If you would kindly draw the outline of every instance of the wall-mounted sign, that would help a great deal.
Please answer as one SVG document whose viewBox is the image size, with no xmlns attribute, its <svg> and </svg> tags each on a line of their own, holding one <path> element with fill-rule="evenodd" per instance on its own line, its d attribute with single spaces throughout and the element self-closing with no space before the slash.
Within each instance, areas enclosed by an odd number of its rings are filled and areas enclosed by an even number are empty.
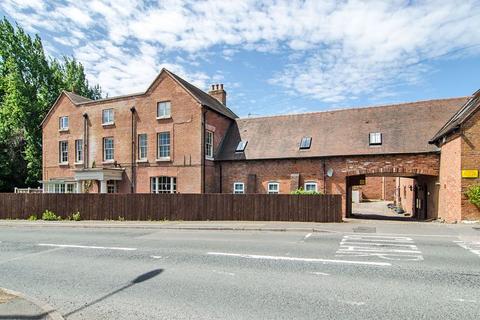
<svg viewBox="0 0 480 320">
<path fill-rule="evenodd" d="M 462 170 L 462 178 L 477 178 L 479 177 L 479 173 L 478 170 L 474 169 L 476 170 L 471 169 L 473 170 Z"/>
</svg>

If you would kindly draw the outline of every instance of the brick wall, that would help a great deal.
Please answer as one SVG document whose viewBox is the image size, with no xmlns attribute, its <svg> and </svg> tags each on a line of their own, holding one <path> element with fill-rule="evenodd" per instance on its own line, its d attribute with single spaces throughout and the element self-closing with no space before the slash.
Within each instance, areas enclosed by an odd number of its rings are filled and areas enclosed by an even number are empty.
<svg viewBox="0 0 480 320">
<path fill-rule="evenodd" d="M 393 201 L 395 192 L 395 177 L 376 177 L 370 176 L 372 177 L 366 177 L 366 184 L 358 188 L 362 193 L 362 198 L 370 200 L 382 200 Z"/>
<path fill-rule="evenodd" d="M 442 145 L 441 152 L 439 187 L 439 204 L 438 217 L 450 222 L 461 220 L 461 146 L 462 142 L 460 137 L 454 137 Z"/>
<path fill-rule="evenodd" d="M 461 150 L 462 154 L 461 161 L 461 169 L 475 169 L 480 170 L 480 113 L 476 112 L 463 126 L 463 133 L 461 136 Z M 470 203 L 464 194 L 470 186 L 480 184 L 480 178 L 475 179 L 461 178 L 461 191 L 460 195 L 461 199 L 462 215 L 461 220 L 480 220 L 480 211 L 477 207 Z M 458 172 L 459 176 L 462 172 Z"/>
</svg>

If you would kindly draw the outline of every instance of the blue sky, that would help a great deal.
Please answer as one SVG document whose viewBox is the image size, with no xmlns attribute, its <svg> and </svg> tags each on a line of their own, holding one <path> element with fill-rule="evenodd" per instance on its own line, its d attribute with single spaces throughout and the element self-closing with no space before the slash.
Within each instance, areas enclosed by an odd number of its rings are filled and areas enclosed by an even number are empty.
<svg viewBox="0 0 480 320">
<path fill-rule="evenodd" d="M 316 0 L 310 1 L 194 0 L 135 1 L 123 0 L 67 1 L 1 0 L 0 14 L 17 23 L 29 32 L 40 34 L 49 56 L 73 55 L 84 64 L 90 84 L 98 83 L 109 96 L 144 91 L 162 67 L 166 67 L 205 90 L 213 83 L 224 83 L 228 94 L 227 103 L 239 116 L 293 113 L 470 95 L 480 87 L 480 1 L 463 0 L 415 1 L 362 1 Z"/>
</svg>

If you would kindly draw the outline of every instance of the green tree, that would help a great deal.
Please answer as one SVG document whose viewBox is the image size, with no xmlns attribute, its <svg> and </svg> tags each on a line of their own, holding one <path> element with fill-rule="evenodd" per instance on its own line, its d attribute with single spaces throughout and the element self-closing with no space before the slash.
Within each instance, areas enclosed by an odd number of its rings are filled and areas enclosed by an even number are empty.
<svg viewBox="0 0 480 320">
<path fill-rule="evenodd" d="M 11 191 L 14 186 L 36 186 L 41 177 L 42 143 L 42 137 L 40 124 L 62 90 L 72 91 L 95 100 L 102 97 L 101 89 L 98 85 L 91 87 L 86 78 L 83 65 L 73 58 L 66 57 L 60 62 L 45 55 L 40 37 L 36 34 L 33 38 L 18 25 L 14 27 L 5 17 L 0 23 L 0 187 L 0 191 Z"/>
</svg>

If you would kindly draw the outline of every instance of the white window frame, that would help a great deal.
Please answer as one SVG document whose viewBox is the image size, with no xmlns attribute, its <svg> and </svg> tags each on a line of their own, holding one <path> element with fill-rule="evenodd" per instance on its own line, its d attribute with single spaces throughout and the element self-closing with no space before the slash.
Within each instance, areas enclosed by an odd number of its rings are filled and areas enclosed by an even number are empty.
<svg viewBox="0 0 480 320">
<path fill-rule="evenodd" d="M 117 181 L 115 180 L 107 180 L 107 193 L 117 193 Z"/>
<path fill-rule="evenodd" d="M 148 137 L 146 133 L 141 133 L 143 134 L 138 134 L 138 159 L 139 161 L 143 161 L 147 160 L 148 152 Z M 140 139 L 143 137 L 144 137 L 144 139 Z"/>
<path fill-rule="evenodd" d="M 151 193 L 159 194 L 160 193 L 176 193 L 177 187 L 177 181 L 176 177 L 162 176 L 158 176 L 156 177 L 151 177 L 150 180 L 151 187 L 150 188 Z"/>
<path fill-rule="evenodd" d="M 43 189 L 45 193 L 75 193 L 77 192 L 76 187 L 76 183 L 74 182 L 50 182 L 52 181 L 45 183 Z"/>
<path fill-rule="evenodd" d="M 106 162 L 113 162 L 114 160 L 114 153 L 115 147 L 114 138 L 112 137 L 104 137 L 103 140 L 103 161 Z M 108 150 L 111 150 L 111 158 L 108 158 L 107 155 L 107 140 L 112 140 L 111 147 L 108 148 Z"/>
<path fill-rule="evenodd" d="M 59 163 L 62 164 L 68 164 L 68 141 L 66 140 L 61 140 L 63 141 L 59 141 Z"/>
<path fill-rule="evenodd" d="M 113 125 L 114 123 L 114 110 L 113 108 L 109 108 L 107 109 L 103 109 L 102 112 L 102 125 Z"/>
<path fill-rule="evenodd" d="M 83 163 L 83 154 L 84 156 L 83 147 L 83 139 L 76 139 L 75 142 L 75 163 Z"/>
<path fill-rule="evenodd" d="M 166 119 L 171 118 L 171 102 L 169 101 L 162 101 L 157 103 L 157 114 L 156 118 L 159 119 Z"/>
<path fill-rule="evenodd" d="M 245 193 L 245 189 L 244 184 L 243 182 L 234 182 L 233 187 L 233 194 L 243 194 Z M 239 188 L 237 190 L 237 187 L 241 187 Z"/>
<path fill-rule="evenodd" d="M 67 116 L 62 116 L 60 117 L 59 118 L 59 131 L 68 131 L 69 129 L 69 117 Z"/>
<path fill-rule="evenodd" d="M 240 153 L 240 152 L 244 152 L 246 147 L 248 143 L 248 141 L 246 140 L 241 140 L 237 145 L 235 152 Z"/>
<path fill-rule="evenodd" d="M 206 129 L 205 140 L 205 155 L 207 159 L 212 160 L 213 160 L 214 152 L 214 132 L 207 130 Z"/>
<path fill-rule="evenodd" d="M 318 192 L 318 183 L 313 181 L 308 181 L 304 183 L 304 191 L 311 191 Z M 307 190 L 307 186 L 312 186 L 312 185 L 314 186 L 314 190 Z"/>
<path fill-rule="evenodd" d="M 267 193 L 270 194 L 279 194 L 280 192 L 280 184 L 277 182 L 269 182 L 267 186 Z M 272 190 L 271 187 L 272 186 L 276 186 L 276 190 Z"/>
<path fill-rule="evenodd" d="M 302 137 L 299 148 L 301 150 L 306 150 L 310 149 L 312 141 L 312 137 L 304 136 L 306 137 Z M 305 141 L 305 145 L 304 143 Z"/>
<path fill-rule="evenodd" d="M 383 141 L 382 133 L 380 132 L 372 132 L 370 133 L 369 134 L 369 145 L 372 146 L 378 145 L 382 145 Z"/>
<path fill-rule="evenodd" d="M 171 152 L 171 134 L 168 130 L 164 132 L 158 132 L 157 135 L 157 161 L 166 161 L 170 160 Z M 168 136 L 168 141 L 164 140 L 163 142 L 161 138 L 163 134 Z"/>
</svg>

